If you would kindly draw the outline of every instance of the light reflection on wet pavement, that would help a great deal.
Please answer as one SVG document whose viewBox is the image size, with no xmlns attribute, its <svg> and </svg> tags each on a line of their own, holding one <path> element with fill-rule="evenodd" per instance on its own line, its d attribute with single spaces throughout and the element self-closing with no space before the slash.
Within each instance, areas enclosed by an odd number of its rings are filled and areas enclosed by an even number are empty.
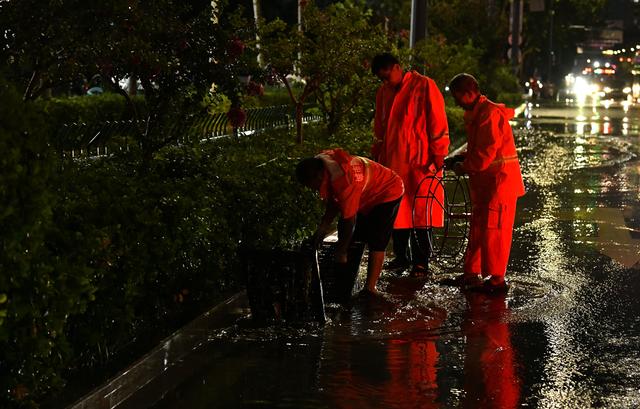
<svg viewBox="0 0 640 409">
<path fill-rule="evenodd" d="M 383 299 L 354 298 L 350 308 L 329 305 L 327 326 L 296 329 L 277 328 L 253 329 L 243 324 L 212 335 L 210 342 L 198 351 L 199 367 L 176 388 L 168 391 L 156 408 L 263 407 L 322 408 L 509 408 L 521 406 L 544 408 L 640 407 L 640 162 L 636 156 L 640 148 L 640 110 L 616 107 L 581 110 L 562 107 L 535 107 L 515 125 L 527 192 L 519 202 L 509 274 L 512 286 L 508 296 L 489 296 L 477 293 L 463 294 L 457 289 L 406 277 L 383 276 L 381 285 L 387 294 Z"/>
</svg>

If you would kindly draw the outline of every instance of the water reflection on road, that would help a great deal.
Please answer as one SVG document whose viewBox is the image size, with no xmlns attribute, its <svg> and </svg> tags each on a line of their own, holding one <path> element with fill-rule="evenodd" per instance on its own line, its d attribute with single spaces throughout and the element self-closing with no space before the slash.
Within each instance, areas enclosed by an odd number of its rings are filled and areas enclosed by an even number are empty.
<svg viewBox="0 0 640 409">
<path fill-rule="evenodd" d="M 515 354 L 511 344 L 509 326 L 507 322 L 508 312 L 505 296 L 489 297 L 482 294 L 465 294 L 468 306 L 458 318 L 456 326 L 444 327 L 447 317 L 446 310 L 433 306 L 425 308 L 423 316 L 416 317 L 412 312 L 405 318 L 388 319 L 381 327 L 387 335 L 354 342 L 349 331 L 336 325 L 332 328 L 330 336 L 324 337 L 332 343 L 323 345 L 322 364 L 319 380 L 320 387 L 330 395 L 329 406 L 337 408 L 371 408 L 375 407 L 428 408 L 448 407 L 455 402 L 463 407 L 474 408 L 514 408 L 519 401 L 520 384 L 515 365 Z M 420 307 L 405 305 L 400 308 L 406 312 Z M 453 342 L 453 333 L 457 339 L 462 335 L 463 343 Z M 379 315 L 389 317 L 391 310 Z"/>
<path fill-rule="evenodd" d="M 522 317 L 518 327 L 528 335 L 536 334 L 531 328 L 535 319 L 542 323 L 544 348 L 540 350 L 541 366 L 537 377 L 525 383 L 532 387 L 525 400 L 539 407 L 636 407 L 640 401 L 640 374 L 636 368 L 640 362 L 640 348 L 638 326 L 640 304 L 634 294 L 640 283 L 638 272 L 640 256 L 640 220 L 637 216 L 640 208 L 640 175 L 638 171 L 638 110 L 610 109 L 593 110 L 588 126 L 580 109 L 543 108 L 531 111 L 545 117 L 542 125 L 533 128 L 521 139 L 523 166 L 529 192 L 522 200 L 513 260 L 517 278 L 547 285 L 554 284 L 558 296 L 547 302 L 545 309 L 534 308 Z M 516 347 L 529 363 L 528 351 L 540 348 L 526 343 Z M 552 131 L 542 134 L 539 129 Z"/>
<path fill-rule="evenodd" d="M 330 321 L 324 328 L 255 330 L 239 326 L 211 336 L 213 340 L 198 353 L 206 358 L 196 373 L 167 395 L 157 408 L 242 407 L 349 408 L 510 408 L 522 406 L 543 408 L 640 407 L 640 163 L 636 157 L 640 146 L 638 108 L 598 107 L 587 112 L 565 106 L 533 107 L 518 123 L 517 141 L 528 192 L 519 202 L 509 276 L 513 285 L 507 296 L 488 296 L 476 293 L 464 294 L 457 289 L 407 277 L 383 276 L 382 285 L 388 295 L 382 299 L 355 298 L 349 308 L 329 306 Z"/>
</svg>

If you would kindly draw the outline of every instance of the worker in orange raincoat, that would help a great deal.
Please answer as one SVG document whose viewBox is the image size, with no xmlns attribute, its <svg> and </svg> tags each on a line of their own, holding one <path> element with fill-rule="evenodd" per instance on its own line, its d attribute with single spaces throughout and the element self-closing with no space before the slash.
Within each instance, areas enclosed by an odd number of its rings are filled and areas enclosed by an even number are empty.
<svg viewBox="0 0 640 409">
<path fill-rule="evenodd" d="M 457 160 L 452 160 L 454 170 L 458 175 L 469 174 L 472 210 L 469 241 L 464 262 L 464 274 L 457 279 L 462 286 L 486 290 L 490 292 L 507 290 L 507 285 L 504 279 L 510 253 L 517 198 L 524 195 L 525 191 L 513 135 L 509 121 L 514 115 L 514 110 L 493 102 L 480 93 L 478 82 L 473 76 L 463 73 L 454 77 L 449 84 L 450 91 L 457 104 L 465 110 L 464 118 L 467 135 L 467 151 Z"/>
<path fill-rule="evenodd" d="M 394 226 L 393 243 L 395 258 L 389 265 L 393 268 L 405 268 L 412 264 L 412 275 L 422 275 L 428 273 L 428 261 L 430 254 L 430 235 L 431 227 L 441 227 L 444 222 L 444 210 L 437 203 L 442 203 L 444 194 L 441 185 L 428 181 L 420 185 L 426 176 L 441 176 L 444 159 L 448 153 L 449 143 L 448 127 L 443 96 L 433 80 L 414 71 L 404 72 L 397 59 L 393 55 L 386 53 L 375 56 L 372 62 L 372 73 L 383 81 L 377 92 L 374 131 L 377 140 L 372 149 L 374 159 L 393 170 L 402 178 L 405 186 L 405 194 L 402 200 Z M 419 185 L 422 191 L 417 192 Z M 412 228 L 415 234 L 411 234 Z"/>
<path fill-rule="evenodd" d="M 353 238 L 367 243 L 369 250 L 367 276 L 364 294 L 377 294 L 376 285 L 382 269 L 386 248 L 391 237 L 393 225 L 404 189 L 402 181 L 395 172 L 369 159 L 350 155 L 342 149 L 324 150 L 314 157 L 302 160 L 297 166 L 296 175 L 299 182 L 308 187 L 319 191 L 321 197 L 326 203 L 325 212 L 314 236 L 316 248 L 331 230 L 331 224 L 340 212 L 341 218 L 338 227 L 338 240 L 335 253 L 337 263 L 347 263 L 347 252 Z"/>
</svg>

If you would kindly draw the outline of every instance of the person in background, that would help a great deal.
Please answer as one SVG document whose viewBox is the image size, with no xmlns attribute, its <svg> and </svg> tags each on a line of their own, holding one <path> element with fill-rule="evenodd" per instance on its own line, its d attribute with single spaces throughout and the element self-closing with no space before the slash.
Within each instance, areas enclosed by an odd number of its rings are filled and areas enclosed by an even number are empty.
<svg viewBox="0 0 640 409">
<path fill-rule="evenodd" d="M 371 67 L 372 71 L 383 83 L 377 91 L 374 127 L 376 141 L 372 149 L 373 158 L 385 166 L 395 171 L 403 180 L 405 187 L 405 194 L 400 205 L 393 232 L 393 247 L 395 258 L 389 265 L 390 268 L 403 270 L 412 265 L 411 275 L 420 276 L 428 273 L 428 261 L 430 254 L 430 227 L 442 227 L 444 220 L 444 214 L 442 208 L 427 208 L 428 204 L 426 200 L 415 200 L 416 191 L 421 181 L 428 175 L 442 176 L 441 170 L 449 147 L 449 133 L 443 96 L 433 80 L 415 71 L 404 71 L 395 56 L 385 53 L 374 57 Z M 443 194 L 442 189 L 434 188 L 432 194 L 442 201 Z M 410 234 L 413 228 L 415 234 Z"/>
<path fill-rule="evenodd" d="M 86 92 L 87 95 L 98 95 L 103 94 L 104 90 L 102 86 L 102 78 L 98 73 L 91 78 L 90 85 L 89 89 Z"/>
<path fill-rule="evenodd" d="M 510 253 L 517 198 L 525 194 L 523 181 L 512 131 L 509 121 L 514 115 L 514 110 L 493 102 L 481 94 L 477 80 L 469 74 L 462 73 L 457 75 L 450 81 L 449 89 L 457 105 L 465 110 L 464 118 L 467 136 L 467 146 L 466 153 L 447 161 L 457 175 L 469 174 L 472 210 L 469 241 L 463 266 L 464 272 L 457 280 L 461 286 L 481 289 L 491 292 L 505 292 L 508 288 L 504 278 Z"/>
</svg>

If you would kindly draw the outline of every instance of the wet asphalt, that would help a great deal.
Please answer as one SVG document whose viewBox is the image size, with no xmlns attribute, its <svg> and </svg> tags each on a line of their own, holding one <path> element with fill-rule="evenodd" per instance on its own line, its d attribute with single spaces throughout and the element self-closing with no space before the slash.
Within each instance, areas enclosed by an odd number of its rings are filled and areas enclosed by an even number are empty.
<svg viewBox="0 0 640 409">
<path fill-rule="evenodd" d="M 515 408 L 583 408 L 587 407 L 640 408 L 640 159 L 640 107 L 615 103 L 578 106 L 573 102 L 534 102 L 513 125 L 527 191 L 519 201 L 511 256 L 507 276 L 512 286 L 506 295 L 486 295 L 437 284 L 444 272 L 426 280 L 384 273 L 380 285 L 386 296 L 377 299 L 354 297 L 349 306 L 328 305 L 326 326 L 280 327 L 257 328 L 241 323 L 209 335 L 208 340 L 197 352 L 199 364 L 174 388 L 164 391 L 164 398 L 154 408 Z"/>
</svg>

